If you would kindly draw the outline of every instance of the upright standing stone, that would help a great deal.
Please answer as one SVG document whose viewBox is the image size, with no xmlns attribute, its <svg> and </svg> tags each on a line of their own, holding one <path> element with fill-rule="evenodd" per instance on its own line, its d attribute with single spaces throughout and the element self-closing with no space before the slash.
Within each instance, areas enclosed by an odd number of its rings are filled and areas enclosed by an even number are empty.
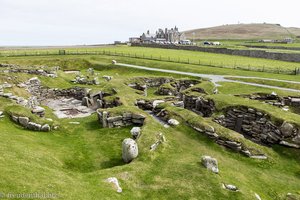
<svg viewBox="0 0 300 200">
<path fill-rule="evenodd" d="M 108 126 L 107 121 L 108 114 L 105 110 L 102 114 L 102 124 L 104 128 Z"/>
<path fill-rule="evenodd" d="M 235 131 L 240 133 L 241 131 L 243 120 L 243 115 L 239 115 L 236 122 L 235 127 Z"/>
<path fill-rule="evenodd" d="M 122 143 L 122 157 L 124 162 L 128 163 L 130 162 L 138 156 L 138 147 L 136 142 L 134 142 L 136 141 L 130 138 L 126 138 L 128 139 L 124 139 L 124 141 Z"/>
</svg>

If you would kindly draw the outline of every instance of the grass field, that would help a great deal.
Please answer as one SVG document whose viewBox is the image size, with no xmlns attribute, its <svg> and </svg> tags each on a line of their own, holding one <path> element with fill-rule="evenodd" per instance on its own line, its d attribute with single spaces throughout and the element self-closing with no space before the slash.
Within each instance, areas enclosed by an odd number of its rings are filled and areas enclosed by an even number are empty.
<svg viewBox="0 0 300 200">
<path fill-rule="evenodd" d="M 255 193 L 259 194 L 262 199 L 285 200 L 287 192 L 300 196 L 300 151 L 275 145 L 272 148 L 258 145 L 243 138 L 238 134 L 215 124 L 210 118 L 203 118 L 190 111 L 178 108 L 168 107 L 180 121 L 180 126 L 168 128 L 162 126 L 147 113 L 142 113 L 147 116 L 146 123 L 142 130 L 142 134 L 138 141 L 140 156 L 129 164 L 124 164 L 121 158 L 121 144 L 123 139 L 130 136 L 131 127 L 115 129 L 102 128 L 98 123 L 96 114 L 86 118 L 78 119 L 57 119 L 54 115 L 50 115 L 60 127 L 57 131 L 46 133 L 28 131 L 13 123 L 7 116 L 0 120 L 0 138 L 2 142 L 0 146 L 0 193 L 23 193 L 44 192 L 57 194 L 61 199 L 185 199 L 251 200 L 255 198 Z M 186 78 L 185 76 L 160 73 L 111 65 L 111 60 L 116 59 L 121 62 L 153 67 L 208 74 L 241 75 L 277 78 L 288 80 L 300 80 L 297 76 L 264 73 L 173 63 L 130 58 L 98 55 L 84 55 L 80 56 L 56 56 L 0 57 L 0 63 L 11 63 L 26 66 L 36 65 L 59 66 L 63 69 L 81 70 L 82 74 L 86 74 L 87 68 L 93 67 L 99 75 L 100 86 L 83 86 L 96 90 L 110 90 L 114 87 L 124 106 L 112 110 L 124 109 L 141 112 L 134 105 L 135 100 L 144 97 L 126 85 L 131 78 L 140 77 L 158 77 L 165 76 L 177 78 Z M 246 105 L 262 110 L 279 119 L 291 121 L 300 125 L 300 117 L 290 112 L 286 113 L 278 108 L 264 105 L 260 102 L 234 97 L 235 94 L 250 94 L 256 92 L 270 93 L 275 91 L 280 95 L 300 95 L 294 93 L 232 83 L 222 83 L 217 95 L 210 94 L 209 97 L 215 100 L 219 109 L 234 105 Z M 125 47 L 105 47 L 106 50 L 123 52 L 186 59 L 201 59 L 214 62 L 221 62 L 234 65 L 233 59 L 237 59 L 241 62 L 257 66 L 267 64 L 274 67 L 293 64 L 284 62 L 209 54 L 194 52 L 139 48 Z M 237 137 L 268 155 L 268 160 L 259 160 L 251 159 L 215 144 L 212 140 L 188 127 L 185 122 L 190 120 L 202 123 L 209 123 L 232 137 Z M 58 71 L 59 78 L 39 77 L 43 85 L 54 88 L 67 88 L 81 85 L 75 85 L 70 82 L 75 76 Z M 211 173 L 201 166 L 199 158 L 203 155 L 209 155 L 218 159 L 220 171 L 218 175 Z M 14 74 L 10 75 L 0 72 L 0 83 L 7 82 L 12 83 L 7 76 L 16 76 L 16 81 L 24 81 L 35 75 Z M 165 135 L 167 142 L 162 145 L 154 152 L 149 151 L 150 145 L 156 141 L 156 136 L 160 131 Z M 118 178 L 124 193 L 117 193 L 110 184 L 106 183 L 105 179 L 113 176 Z M 230 192 L 222 188 L 222 182 L 239 186 L 240 192 Z M 0 110 L 4 110 L 9 106 L 16 106 L 12 102 L 0 97 Z M 114 76 L 111 82 L 107 82 L 100 78 L 104 75 Z M 211 85 L 206 81 L 200 86 L 211 91 Z M 153 90 L 148 98 L 160 98 Z M 16 88 L 12 90 L 20 95 L 27 95 L 22 91 Z M 69 121 L 78 121 L 81 125 L 70 125 Z"/>
<path fill-rule="evenodd" d="M 272 60 L 266 59 L 250 58 L 248 57 L 209 53 L 201 52 L 197 52 L 182 50 L 169 50 L 165 49 L 145 48 L 139 47 L 117 46 L 104 46 L 106 47 L 92 48 L 87 48 L 79 49 L 71 48 L 65 49 L 70 53 L 98 52 L 102 53 L 105 51 L 108 53 L 114 53 L 123 54 L 123 56 L 129 55 L 133 57 L 136 56 L 143 58 L 164 60 L 166 61 L 183 62 L 187 62 L 194 63 L 200 66 L 203 65 L 213 65 L 228 68 L 241 68 L 262 70 L 267 69 L 273 70 L 275 71 L 294 70 L 299 67 L 298 63 L 289 62 Z M 37 55 L 42 54 L 49 54 L 58 53 L 58 49 L 35 49 L 25 50 L 21 49 L 19 50 L 4 50 L 0 51 L 1 55 L 28 54 L 33 53 Z"/>
</svg>

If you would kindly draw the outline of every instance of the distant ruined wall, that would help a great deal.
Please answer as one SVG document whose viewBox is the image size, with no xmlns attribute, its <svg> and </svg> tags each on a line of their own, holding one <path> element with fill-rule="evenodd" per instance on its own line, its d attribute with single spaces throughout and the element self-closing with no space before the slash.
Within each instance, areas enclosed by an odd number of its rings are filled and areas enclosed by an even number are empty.
<svg viewBox="0 0 300 200">
<path fill-rule="evenodd" d="M 132 46 L 148 47 L 155 48 L 173 49 L 182 50 L 200 51 L 202 52 L 215 53 L 231 55 L 245 56 L 250 57 L 261 58 L 277 60 L 293 62 L 300 62 L 300 54 L 286 53 L 281 53 L 269 52 L 262 50 L 237 50 L 224 48 L 220 48 L 208 47 L 210 48 L 195 46 L 188 46 L 170 45 L 150 44 L 134 44 L 133 42 Z"/>
</svg>

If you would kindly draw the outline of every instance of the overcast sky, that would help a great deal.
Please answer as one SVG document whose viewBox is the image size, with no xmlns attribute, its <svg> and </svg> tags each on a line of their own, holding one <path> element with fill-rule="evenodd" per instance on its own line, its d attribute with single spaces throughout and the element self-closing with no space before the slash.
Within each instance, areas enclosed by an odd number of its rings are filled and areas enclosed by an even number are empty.
<svg viewBox="0 0 300 200">
<path fill-rule="evenodd" d="M 143 32 L 149 29 L 154 32 L 157 28 L 172 27 L 177 25 L 180 30 L 184 30 L 228 24 L 245 23 L 279 23 L 284 26 L 293 27 L 300 27 L 300 15 L 299 10 L 300 4 L 299 0 L 287 0 L 283 1 L 275 0 L 251 0 L 247 1 L 239 0 L 211 0 L 207 1 L 195 0 L 84 0 L 0 0 L 0 46 L 9 45 L 67 45 L 108 43 L 118 40 L 126 41 L 131 36 L 138 36 Z"/>
</svg>

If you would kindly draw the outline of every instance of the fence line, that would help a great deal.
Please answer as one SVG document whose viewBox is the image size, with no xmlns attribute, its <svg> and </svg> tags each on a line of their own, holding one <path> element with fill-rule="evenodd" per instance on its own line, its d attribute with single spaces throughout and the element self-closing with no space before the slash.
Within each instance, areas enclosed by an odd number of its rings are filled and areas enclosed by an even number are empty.
<svg viewBox="0 0 300 200">
<path fill-rule="evenodd" d="M 49 51 L 42 51 L 18 53 L 0 53 L 0 57 L 12 57 L 35 56 L 49 56 L 58 55 L 62 56 L 67 55 L 100 55 L 115 56 L 132 58 L 159 61 L 175 63 L 184 64 L 196 65 L 220 68 L 224 68 L 231 69 L 251 71 L 262 72 L 281 74 L 298 75 L 300 74 L 300 68 L 296 68 L 293 70 L 289 69 L 275 68 L 265 66 L 257 67 L 249 65 L 245 66 L 239 65 L 235 62 L 233 66 L 227 66 L 222 63 L 224 62 L 218 63 L 213 63 L 212 61 L 208 62 L 204 62 L 200 60 L 196 61 L 195 60 L 191 61 L 188 57 L 187 59 L 177 58 L 159 56 L 156 57 L 152 55 L 148 55 L 142 54 L 141 55 L 134 53 L 133 54 L 129 53 L 112 51 L 103 50 L 101 51 Z"/>
</svg>

